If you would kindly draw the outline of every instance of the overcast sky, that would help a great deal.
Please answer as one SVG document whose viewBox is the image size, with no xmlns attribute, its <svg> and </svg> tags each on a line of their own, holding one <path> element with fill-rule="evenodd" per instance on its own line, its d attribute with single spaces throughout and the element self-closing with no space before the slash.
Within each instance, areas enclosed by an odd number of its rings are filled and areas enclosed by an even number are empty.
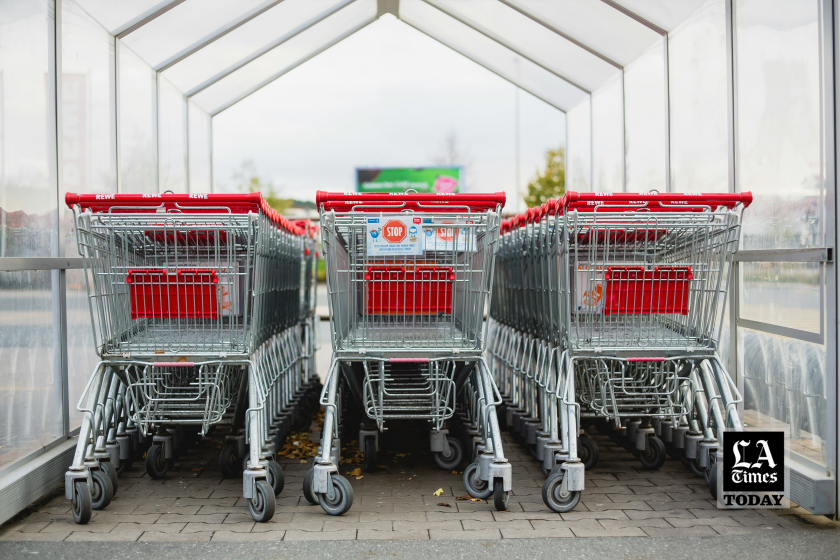
<svg viewBox="0 0 840 560">
<path fill-rule="evenodd" d="M 279 186 L 284 197 L 313 200 L 316 190 L 353 191 L 355 167 L 420 166 L 433 165 L 436 157 L 443 154 L 445 137 L 454 132 L 468 165 L 466 180 L 468 190 L 487 191 L 507 190 L 510 211 L 515 187 L 515 86 L 393 17 L 387 15 L 215 117 L 213 123 L 214 181 L 219 191 L 232 188 L 232 176 L 245 159 L 252 159 L 259 175 Z M 522 189 L 542 165 L 545 151 L 565 144 L 565 114 L 521 90 L 520 95 L 520 182 Z"/>
</svg>

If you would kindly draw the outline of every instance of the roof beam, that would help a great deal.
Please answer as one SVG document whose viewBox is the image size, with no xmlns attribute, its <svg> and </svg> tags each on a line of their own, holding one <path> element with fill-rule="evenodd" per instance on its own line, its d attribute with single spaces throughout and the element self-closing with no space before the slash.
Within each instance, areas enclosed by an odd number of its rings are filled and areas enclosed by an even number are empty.
<svg viewBox="0 0 840 560">
<path fill-rule="evenodd" d="M 116 36 L 118 39 L 122 39 L 129 34 L 133 32 L 157 18 L 174 8 L 186 1 L 187 0 L 174 0 L 159 10 L 153 13 L 136 23 L 131 25 L 124 30 L 117 33 Z"/>
<path fill-rule="evenodd" d="M 377 0 L 377 19 L 383 15 L 389 13 L 399 18 L 399 6 L 400 0 Z"/>
<path fill-rule="evenodd" d="M 472 62 L 480 66 L 504 80 L 530 94 L 551 106 L 565 113 L 570 109 L 562 107 L 532 91 L 508 77 L 501 74 L 497 71 L 489 67 L 480 61 L 473 58 L 467 54 L 457 49 L 422 29 L 404 20 L 400 20 L 404 23 L 435 41 L 470 60 Z"/>
<path fill-rule="evenodd" d="M 545 21 L 526 10 L 512 3 L 508 0 L 499 0 L 500 2 L 524 16 L 539 24 L 549 30 L 566 40 L 572 43 L 620 70 L 623 70 L 623 66 L 610 58 L 591 47 L 570 36 L 564 32 L 556 28 Z"/>
<path fill-rule="evenodd" d="M 217 82 L 291 39 L 309 29 L 354 2 L 356 0 L 346 0 L 314 19 L 306 22 L 294 29 L 289 33 L 278 38 L 213 76 L 185 93 L 185 97 L 190 98 L 211 86 Z"/>
<path fill-rule="evenodd" d="M 247 90 L 222 106 L 215 109 L 209 116 L 214 117 L 220 113 L 281 77 L 291 71 L 314 58 L 314 57 L 330 48 L 376 20 L 374 17 L 338 36 L 315 51 L 290 66 L 287 67 L 268 78 L 264 80 L 259 84 Z"/>
<path fill-rule="evenodd" d="M 262 14 L 281 3 L 284 0 L 272 0 L 258 7 L 236 20 L 229 22 L 206 37 L 202 39 L 166 60 L 154 69 L 159 72 L 162 72 L 189 56 L 195 53 Z"/>
<path fill-rule="evenodd" d="M 613 0 L 601 0 L 601 1 L 620 12 L 662 36 L 667 36 L 667 31 L 619 4 Z"/>
<path fill-rule="evenodd" d="M 524 54 L 509 44 L 503 39 L 491 32 L 480 28 L 463 19 L 450 11 L 425 0 L 427 4 L 475 31 L 499 44 L 524 59 L 532 63 L 581 90 L 587 93 L 591 93 L 590 88 L 585 87 L 564 75 L 559 73 Z"/>
</svg>

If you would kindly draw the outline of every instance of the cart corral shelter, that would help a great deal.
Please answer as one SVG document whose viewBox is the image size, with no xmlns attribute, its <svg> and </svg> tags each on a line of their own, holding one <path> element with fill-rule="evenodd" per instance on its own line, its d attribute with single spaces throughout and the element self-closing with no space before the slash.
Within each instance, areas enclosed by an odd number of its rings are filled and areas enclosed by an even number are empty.
<svg viewBox="0 0 840 560">
<path fill-rule="evenodd" d="M 566 113 L 567 189 L 582 192 L 753 192 L 754 203 L 744 218 L 722 329 L 720 356 L 744 398 L 737 410 L 746 427 L 785 431 L 790 457 L 791 500 L 814 513 L 837 516 L 838 412 L 837 362 L 836 187 L 840 5 L 830 0 L 762 2 L 743 0 L 462 1 L 458 0 L 241 0 L 208 4 L 199 0 L 0 0 L 0 417 L 0 523 L 63 483 L 83 416 L 76 407 L 96 364 L 95 342 L 71 210 L 63 204 L 65 193 L 211 193 L 213 116 L 388 13 Z"/>
</svg>

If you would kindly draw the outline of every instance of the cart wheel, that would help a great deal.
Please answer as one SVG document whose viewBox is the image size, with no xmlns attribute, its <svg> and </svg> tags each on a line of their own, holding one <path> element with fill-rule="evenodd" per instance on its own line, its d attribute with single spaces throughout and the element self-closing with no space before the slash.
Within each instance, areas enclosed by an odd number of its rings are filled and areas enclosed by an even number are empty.
<svg viewBox="0 0 840 560">
<path fill-rule="evenodd" d="M 90 492 L 92 503 L 92 509 L 99 510 L 106 508 L 110 503 L 114 496 L 113 489 L 109 476 L 101 470 L 95 470 L 91 472 L 92 486 Z"/>
<path fill-rule="evenodd" d="M 347 512 L 352 507 L 354 495 L 353 488 L 347 479 L 342 476 L 334 473 L 330 478 L 333 486 L 333 497 L 331 500 L 328 494 L 317 494 L 321 506 L 324 511 L 329 514 L 335 516 L 341 515 Z"/>
<path fill-rule="evenodd" d="M 645 469 L 652 470 L 656 470 L 664 465 L 666 458 L 666 452 L 664 444 L 659 438 L 653 435 L 649 435 L 645 451 L 639 451 L 638 458 Z"/>
<path fill-rule="evenodd" d="M 267 460 L 267 476 L 269 484 L 272 488 L 275 496 L 279 496 L 284 488 L 285 477 L 281 466 L 275 460 Z"/>
<path fill-rule="evenodd" d="M 258 522 L 267 522 L 272 518 L 275 512 L 276 504 L 276 500 L 270 485 L 264 480 L 257 480 L 255 486 L 255 490 L 254 497 L 248 500 L 248 507 L 253 519 Z"/>
<path fill-rule="evenodd" d="M 586 470 L 590 470 L 596 466 L 599 458 L 599 450 L 596 442 L 587 435 L 583 435 L 578 438 L 578 455 Z"/>
<path fill-rule="evenodd" d="M 665 446 L 667 454 L 674 460 L 681 461 L 680 450 L 674 446 L 673 442 L 669 443 L 662 442 L 666 445 Z"/>
<path fill-rule="evenodd" d="M 303 485 L 303 493 L 306 500 L 312 505 L 318 505 L 318 500 L 316 496 L 313 491 L 314 468 L 309 468 L 304 476 Z"/>
<path fill-rule="evenodd" d="M 377 458 L 376 438 L 371 436 L 364 438 L 364 456 L 365 472 L 372 473 L 376 472 Z"/>
<path fill-rule="evenodd" d="M 697 477 L 705 479 L 706 475 L 705 474 L 705 469 L 699 465 L 698 459 L 690 459 L 688 463 L 689 468 Z"/>
<path fill-rule="evenodd" d="M 497 511 L 506 511 L 508 508 L 510 496 L 510 492 L 503 490 L 503 480 L 500 478 L 494 478 L 493 491 L 494 505 Z"/>
<path fill-rule="evenodd" d="M 441 452 L 434 453 L 434 460 L 441 469 L 448 470 L 452 470 L 459 466 L 463 460 L 463 447 L 460 441 L 453 437 L 447 437 L 447 441 L 449 445 L 449 452 L 448 456 Z"/>
<path fill-rule="evenodd" d="M 709 469 L 709 475 L 707 481 L 710 492 L 713 498 L 717 500 L 718 482 L 718 470 L 715 465 Z"/>
<path fill-rule="evenodd" d="M 542 495 L 544 503 L 553 511 L 559 513 L 566 513 L 571 511 L 579 504 L 581 497 L 581 492 L 564 490 L 562 483 L 564 478 L 564 473 L 560 472 L 548 478 L 543 486 Z"/>
<path fill-rule="evenodd" d="M 165 477 L 170 467 L 170 462 L 164 456 L 164 451 L 161 444 L 153 444 L 146 453 L 145 465 L 147 472 L 152 479 L 161 479 Z"/>
<path fill-rule="evenodd" d="M 104 471 L 111 480 L 113 490 L 113 494 L 116 495 L 118 488 L 118 475 L 117 470 L 110 461 L 104 461 L 100 463 L 100 469 Z"/>
<path fill-rule="evenodd" d="M 489 485 L 487 481 L 479 478 L 479 467 L 478 463 L 471 463 L 464 471 L 463 476 L 463 480 L 465 488 L 470 496 L 481 499 L 487 499 L 493 493 L 493 489 Z"/>
<path fill-rule="evenodd" d="M 238 458 L 237 453 L 236 445 L 232 443 L 225 443 L 220 453 L 220 470 L 223 478 L 235 478 L 241 476 L 242 472 L 241 468 L 242 466 L 241 460 Z"/>
<path fill-rule="evenodd" d="M 118 476 L 122 476 L 123 474 L 131 469 L 133 465 L 133 458 L 129 457 L 131 458 L 125 459 L 121 459 L 119 467 L 116 470 Z"/>
<path fill-rule="evenodd" d="M 92 502 L 91 491 L 86 481 L 76 481 L 74 484 L 74 489 L 72 501 L 71 500 L 73 517 L 76 524 L 85 524 L 90 521 L 92 514 Z"/>
<path fill-rule="evenodd" d="M 540 466 L 540 468 L 544 477 L 547 478 L 550 476 L 552 469 L 546 468 L 541 461 Z"/>
</svg>

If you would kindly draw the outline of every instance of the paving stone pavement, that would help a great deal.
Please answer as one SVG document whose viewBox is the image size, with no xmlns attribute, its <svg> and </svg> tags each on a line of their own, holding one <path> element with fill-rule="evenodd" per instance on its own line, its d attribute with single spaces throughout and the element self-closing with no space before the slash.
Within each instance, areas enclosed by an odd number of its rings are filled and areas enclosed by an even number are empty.
<svg viewBox="0 0 840 560">
<path fill-rule="evenodd" d="M 669 459 L 659 471 L 644 471 L 637 460 L 605 438 L 594 434 L 601 456 L 598 466 L 586 474 L 586 487 L 580 505 L 570 513 L 554 514 L 541 501 L 543 478 L 538 463 L 509 437 L 505 437 L 505 452 L 513 466 L 513 491 L 508 512 L 495 512 L 492 503 L 471 501 L 463 488 L 460 475 L 438 469 L 429 453 L 411 449 L 412 442 L 428 440 L 416 438 L 423 426 L 413 426 L 406 432 L 396 427 L 381 437 L 379 471 L 359 478 L 348 475 L 355 492 L 354 506 L 345 516 L 332 517 L 306 502 L 301 493 L 302 479 L 312 460 L 279 459 L 285 471 L 285 487 L 278 500 L 276 516 L 268 523 L 259 524 L 252 521 L 241 493 L 241 480 L 222 480 L 218 468 L 219 436 L 209 436 L 179 459 L 165 480 L 151 480 L 139 462 L 120 479 L 118 493 L 106 510 L 96 511 L 89 525 L 74 525 L 69 502 L 60 494 L 0 528 L 0 540 L 45 541 L 168 541 L 392 540 L 572 538 L 587 537 L 683 537 L 750 534 L 767 535 L 814 530 L 840 531 L 840 525 L 802 509 L 722 511 L 716 508 L 704 483 L 680 463 Z M 352 464 L 340 468 L 345 475 L 358 466 Z"/>
</svg>

